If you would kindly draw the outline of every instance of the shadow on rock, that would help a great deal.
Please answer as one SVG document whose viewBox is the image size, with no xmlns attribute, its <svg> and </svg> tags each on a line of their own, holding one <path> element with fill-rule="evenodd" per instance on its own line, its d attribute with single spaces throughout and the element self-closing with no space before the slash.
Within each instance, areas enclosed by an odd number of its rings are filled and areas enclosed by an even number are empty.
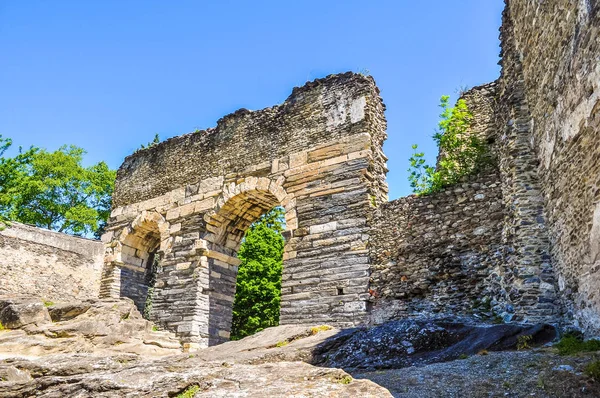
<svg viewBox="0 0 600 398">
<path fill-rule="evenodd" d="M 346 370 L 363 369 L 391 369 L 454 360 L 466 355 L 472 355 L 484 350 L 492 351 L 515 350 L 520 343 L 533 347 L 550 342 L 556 338 L 556 331 L 553 326 L 545 324 L 535 325 L 504 324 L 500 325 L 470 325 L 461 323 L 404 320 L 388 322 L 380 326 L 342 330 L 314 347 L 311 363 L 321 366 L 341 368 Z"/>
</svg>

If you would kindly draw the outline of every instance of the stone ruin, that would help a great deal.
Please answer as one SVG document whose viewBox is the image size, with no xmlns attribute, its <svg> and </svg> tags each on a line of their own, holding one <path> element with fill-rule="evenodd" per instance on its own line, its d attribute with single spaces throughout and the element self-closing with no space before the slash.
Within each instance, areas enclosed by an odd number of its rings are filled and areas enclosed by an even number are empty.
<svg viewBox="0 0 600 398">
<path fill-rule="evenodd" d="M 281 105 L 256 112 L 241 110 L 218 121 L 216 128 L 173 138 L 146 150 L 141 150 L 126 159 L 119 171 L 113 201 L 113 210 L 104 240 L 107 244 L 106 261 L 102 277 L 101 297 L 128 296 L 142 309 L 148 295 L 149 267 L 156 255 L 160 260 L 152 297 L 151 319 L 169 330 L 175 331 L 191 344 L 210 345 L 229 340 L 238 261 L 236 254 L 246 229 L 262 214 L 277 206 L 284 207 L 286 223 L 281 313 L 281 323 L 330 323 L 342 326 L 350 326 L 367 322 L 369 298 L 369 239 L 374 207 L 387 200 L 385 157 L 381 148 L 386 136 L 384 108 L 373 80 L 359 75 L 345 74 L 316 81 L 298 89 Z"/>
<path fill-rule="evenodd" d="M 597 1 L 557 2 L 507 2 L 501 31 L 502 75 L 496 82 L 471 89 L 463 96 L 475 118 L 470 132 L 485 137 L 496 159 L 495 165 L 459 184 L 434 195 L 405 197 L 388 203 L 385 177 L 387 170 L 382 145 L 386 137 L 385 108 L 372 78 L 350 73 L 329 76 L 295 89 L 283 104 L 255 112 L 240 110 L 219 120 L 215 128 L 180 136 L 129 156 L 119 170 L 110 222 L 104 240 L 107 249 L 102 279 L 101 296 L 130 296 L 141 309 L 148 295 L 149 265 L 157 255 L 160 261 L 152 297 L 151 319 L 182 336 L 190 345 L 209 346 L 229 339 L 237 266 L 236 254 L 245 230 L 260 215 L 275 206 L 285 207 L 286 221 L 281 313 L 281 324 L 328 323 L 340 326 L 375 323 L 397 318 L 462 316 L 529 322 L 573 322 L 589 334 L 600 332 L 600 231 L 600 129 L 598 31 L 600 25 Z"/>
<path fill-rule="evenodd" d="M 390 319 L 464 317 L 486 320 L 575 324 L 589 336 L 600 334 L 600 59 L 600 4 L 598 0 L 556 1 L 507 1 L 501 30 L 502 72 L 498 81 L 474 88 L 463 95 L 475 119 L 470 131 L 486 139 L 496 160 L 495 165 L 439 193 L 387 201 L 386 158 L 381 148 L 386 136 L 385 108 L 372 78 L 350 73 L 334 75 L 297 87 L 283 104 L 259 111 L 240 110 L 219 120 L 215 128 L 176 137 L 127 157 L 119 170 L 107 232 L 103 237 L 105 256 L 99 289 L 101 297 L 129 296 L 141 310 L 151 295 L 151 320 L 182 337 L 189 347 L 213 345 L 228 340 L 238 261 L 236 254 L 246 228 L 263 213 L 278 205 L 286 209 L 286 222 L 281 313 L 281 324 L 327 323 L 343 327 L 362 324 L 378 324 Z M 40 283 L 53 284 L 56 278 L 48 278 Z M 58 291 L 40 286 L 44 292 Z M 158 268 L 150 267 L 158 258 Z"/>
</svg>

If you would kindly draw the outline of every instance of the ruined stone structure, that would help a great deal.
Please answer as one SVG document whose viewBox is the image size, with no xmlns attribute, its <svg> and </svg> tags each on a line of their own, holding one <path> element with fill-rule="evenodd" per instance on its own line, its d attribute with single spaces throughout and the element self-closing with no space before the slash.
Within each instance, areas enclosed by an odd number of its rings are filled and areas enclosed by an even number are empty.
<svg viewBox="0 0 600 398">
<path fill-rule="evenodd" d="M 557 320 L 557 311 L 554 278 L 548 252 L 548 240 L 540 191 L 536 189 L 537 177 L 533 155 L 533 149 L 526 147 L 528 130 L 523 128 L 524 121 L 507 120 L 506 116 L 518 112 L 520 104 L 501 96 L 498 91 L 499 83 L 494 82 L 471 90 L 462 95 L 474 117 L 470 132 L 485 138 L 492 154 L 493 164 L 465 182 L 428 196 L 411 196 L 393 201 L 379 208 L 372 233 L 372 288 L 377 294 L 373 311 L 373 322 L 402 317 L 438 317 L 475 314 L 481 318 L 532 322 Z"/>
<path fill-rule="evenodd" d="M 544 2 L 508 1 L 504 13 L 501 34 L 503 53 L 501 83 L 503 87 L 502 98 L 511 97 L 520 104 L 516 108 L 519 112 L 507 120 L 522 133 L 521 148 L 515 154 L 534 159 L 538 166 L 527 172 L 536 183 L 528 189 L 538 191 L 545 211 L 550 248 L 548 261 L 554 264 L 560 299 L 568 319 L 572 319 L 589 334 L 600 334 L 600 67 L 600 2 L 596 0 L 556 0 Z"/>
<path fill-rule="evenodd" d="M 373 79 L 354 74 L 332 75 L 295 90 L 282 105 L 255 112 L 241 110 L 220 120 L 216 128 L 177 137 L 128 157 L 120 168 L 108 230 L 103 239 L 107 246 L 101 296 L 129 296 L 143 309 L 150 295 L 152 319 L 201 347 L 228 339 L 237 267 L 236 253 L 246 228 L 261 214 L 278 205 L 285 207 L 287 227 L 283 277 L 281 323 L 329 323 L 346 326 L 403 317 L 463 315 L 527 322 L 572 320 L 590 334 L 600 333 L 600 113 L 599 4 L 598 0 L 507 1 L 501 32 L 503 73 L 497 81 L 471 90 L 463 96 L 475 118 L 471 132 L 486 138 L 496 162 L 476 176 L 432 196 L 411 196 L 386 203 L 385 159 L 381 147 L 386 135 L 384 109 Z"/>
<path fill-rule="evenodd" d="M 190 343 L 205 346 L 228 340 L 238 261 L 236 254 L 245 230 L 263 213 L 278 205 L 285 209 L 286 225 L 282 290 L 281 323 L 327 323 L 348 326 L 367 322 L 369 273 L 369 233 L 373 207 L 387 200 L 385 157 L 380 149 L 386 136 L 384 109 L 373 79 L 349 73 L 316 81 L 294 91 L 282 105 L 255 112 L 241 110 L 218 121 L 216 128 L 177 137 L 129 156 L 119 170 L 113 201 L 113 209 L 104 240 L 108 246 L 103 276 L 101 296 L 129 296 L 142 309 L 147 299 L 150 278 L 154 277 L 151 318 L 167 329 L 175 331 Z M 151 277 L 151 263 L 158 257 L 158 271 Z"/>
<path fill-rule="evenodd" d="M 48 301 L 89 299 L 98 297 L 100 286 L 100 276 L 103 264 L 104 248 L 101 242 L 67 235 L 14 222 L 0 232 L 0 296 L 25 295 L 34 296 Z"/>
<path fill-rule="evenodd" d="M 561 320 L 574 323 L 589 335 L 600 334 L 600 157 L 600 3 L 596 0 L 568 1 L 507 1 L 501 31 L 502 73 L 497 82 L 471 90 L 464 96 L 475 117 L 474 133 L 486 135 L 497 157 L 497 170 L 491 174 L 473 177 L 470 181 L 430 197 L 401 199 L 380 207 L 371 235 L 373 240 L 372 288 L 380 293 L 373 309 L 374 321 L 400 316 L 487 313 L 491 310 L 506 320 L 545 321 Z M 474 236 L 485 230 L 489 234 L 484 240 Z M 493 225 L 501 213 L 504 222 Z M 490 304 L 481 307 L 482 298 Z"/>
</svg>

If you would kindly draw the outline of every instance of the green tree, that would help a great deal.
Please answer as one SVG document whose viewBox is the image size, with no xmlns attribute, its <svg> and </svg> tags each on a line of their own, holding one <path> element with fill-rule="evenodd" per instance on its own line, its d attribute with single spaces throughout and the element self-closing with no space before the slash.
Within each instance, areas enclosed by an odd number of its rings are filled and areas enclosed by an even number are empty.
<svg viewBox="0 0 600 398">
<path fill-rule="evenodd" d="M 243 242 L 238 253 L 238 257 L 241 261 L 237 275 L 236 292 L 233 307 L 233 314 L 231 338 L 236 340 L 255 333 L 269 327 L 279 325 L 283 247 L 285 242 L 282 234 L 284 221 L 282 208 L 277 207 L 259 218 L 246 232 Z"/>
<path fill-rule="evenodd" d="M 410 164 L 409 173 L 409 180 L 414 193 L 421 194 L 427 194 L 438 191 L 447 186 L 457 183 L 465 176 L 473 174 L 489 161 L 489 155 L 484 141 L 478 134 L 474 134 L 470 129 L 473 117 L 464 99 L 459 99 L 455 107 L 449 107 L 449 96 L 441 96 L 440 106 L 443 110 L 437 130 L 433 137 L 439 149 L 439 158 L 437 168 L 426 165 L 423 152 L 417 152 L 417 145 L 411 146 L 415 151 L 409 160 Z"/>
<path fill-rule="evenodd" d="M 10 215 L 5 211 L 1 211 L 11 204 L 11 196 L 7 193 L 16 189 L 23 183 L 24 171 L 27 165 L 38 150 L 38 148 L 32 147 L 25 151 L 20 147 L 17 155 L 11 158 L 4 157 L 5 152 L 12 146 L 12 140 L 9 138 L 5 138 L 0 135 L 0 226 L 4 226 L 10 219 Z"/>
<path fill-rule="evenodd" d="M 26 151 L 20 150 L 15 157 L 5 157 L 5 152 L 12 144 L 12 140 L 0 137 L 0 217 L 9 220 L 21 222 L 76 235 L 82 235 L 97 232 L 107 220 L 110 212 L 110 204 L 116 173 L 103 162 L 87 167 L 81 166 L 85 151 L 75 146 L 64 146 L 53 152 L 33 147 Z"/>
</svg>

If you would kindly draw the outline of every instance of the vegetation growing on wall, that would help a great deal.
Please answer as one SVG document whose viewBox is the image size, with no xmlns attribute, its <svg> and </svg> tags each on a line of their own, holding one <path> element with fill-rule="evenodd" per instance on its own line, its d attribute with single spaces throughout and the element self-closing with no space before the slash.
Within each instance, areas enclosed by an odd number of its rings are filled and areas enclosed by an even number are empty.
<svg viewBox="0 0 600 398">
<path fill-rule="evenodd" d="M 158 133 L 156 133 L 154 137 L 153 141 L 147 143 L 146 145 L 142 144 L 141 145 L 139 149 L 143 149 L 150 148 L 160 143 L 160 138 Z"/>
<path fill-rule="evenodd" d="M 471 134 L 469 130 L 473 117 L 464 100 L 460 98 L 455 107 L 449 107 L 449 96 L 441 96 L 440 106 L 443 110 L 437 130 L 433 137 L 439 149 L 439 156 L 437 168 L 426 164 L 424 152 L 417 152 L 418 145 L 411 146 L 415 151 L 410 160 L 409 181 L 414 193 L 421 194 L 429 194 L 440 190 L 445 187 L 456 183 L 464 177 L 474 173 L 488 161 L 487 148 L 483 139 L 476 134 Z"/>
<path fill-rule="evenodd" d="M 34 147 L 25 150 L 19 148 L 18 154 L 13 157 L 4 157 L 5 153 L 12 145 L 12 139 L 0 137 L 0 219 L 20 222 L 76 235 L 82 235 L 99 232 L 110 214 L 111 196 L 113 191 L 116 172 L 110 169 L 104 161 L 88 167 L 82 165 L 83 156 L 87 153 L 81 148 L 74 146 L 64 146 L 53 152 Z"/>
<path fill-rule="evenodd" d="M 246 232 L 244 239 L 237 256 L 241 261 L 238 271 L 232 321 L 231 339 L 236 340 L 255 333 L 269 327 L 279 325 L 282 264 L 284 241 L 282 234 L 284 222 L 284 212 L 282 208 L 277 207 L 259 218 Z"/>
</svg>

